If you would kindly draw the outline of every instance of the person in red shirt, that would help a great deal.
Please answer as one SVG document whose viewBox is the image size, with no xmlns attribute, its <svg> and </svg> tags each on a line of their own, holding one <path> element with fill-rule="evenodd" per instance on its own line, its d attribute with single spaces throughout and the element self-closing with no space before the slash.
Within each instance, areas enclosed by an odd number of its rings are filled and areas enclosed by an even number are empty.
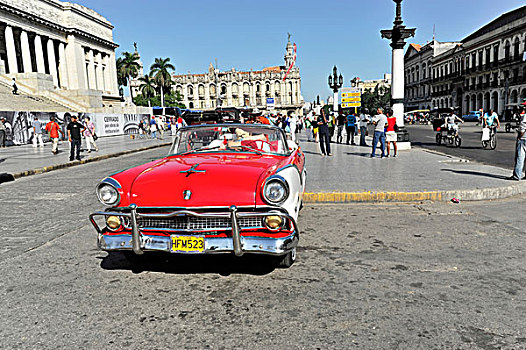
<svg viewBox="0 0 526 350">
<path fill-rule="evenodd" d="M 389 158 L 390 154 L 390 149 L 391 141 L 394 145 L 394 153 L 393 157 L 397 157 L 397 144 L 396 142 L 397 138 L 397 134 L 395 130 L 396 120 L 397 119 L 393 116 L 389 116 L 387 119 L 386 137 L 387 149 L 387 155 Z"/>
<path fill-rule="evenodd" d="M 50 120 L 46 125 L 45 129 L 49 134 L 50 138 L 52 142 L 52 153 L 56 155 L 58 152 L 58 148 L 59 132 L 63 134 L 62 135 L 64 138 L 64 133 L 56 122 L 54 116 L 50 116 Z"/>
</svg>

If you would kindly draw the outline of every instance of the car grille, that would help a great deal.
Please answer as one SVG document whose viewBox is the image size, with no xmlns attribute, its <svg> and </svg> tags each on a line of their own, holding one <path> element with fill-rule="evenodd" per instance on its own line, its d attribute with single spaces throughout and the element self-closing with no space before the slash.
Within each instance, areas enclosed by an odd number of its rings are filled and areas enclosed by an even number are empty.
<svg viewBox="0 0 526 350">
<path fill-rule="evenodd" d="M 137 221 L 139 228 L 146 229 L 151 229 L 186 230 L 192 231 L 207 230 L 222 230 L 231 229 L 231 220 L 228 218 L 210 218 L 187 216 L 178 216 L 180 217 L 164 218 L 151 218 L 139 217 Z M 238 219 L 239 226 L 242 228 L 259 228 L 263 227 L 261 217 L 246 217 Z"/>
</svg>

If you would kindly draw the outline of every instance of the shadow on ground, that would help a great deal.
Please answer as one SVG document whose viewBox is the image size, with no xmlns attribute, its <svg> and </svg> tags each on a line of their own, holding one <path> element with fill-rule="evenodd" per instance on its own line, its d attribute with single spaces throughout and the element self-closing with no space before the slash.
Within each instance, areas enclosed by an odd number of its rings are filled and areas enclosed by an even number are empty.
<svg viewBox="0 0 526 350">
<path fill-rule="evenodd" d="M 469 175 L 486 177 L 498 179 L 507 180 L 508 177 L 506 176 L 493 174 L 480 172 L 474 171 L 461 170 L 447 169 L 441 169 L 441 171 L 445 171 L 452 172 L 458 174 Z"/>
<path fill-rule="evenodd" d="M 128 270 L 134 273 L 139 273 L 147 271 L 154 272 L 159 272 L 171 274 L 219 274 L 223 276 L 234 274 L 267 275 L 276 269 L 277 262 L 276 258 L 262 255 L 254 255 L 246 254 L 240 258 L 229 254 L 223 255 L 191 255 L 160 253 L 146 253 L 141 256 L 135 255 L 131 252 L 109 252 L 107 256 L 101 258 L 101 267 L 106 270 Z"/>
</svg>

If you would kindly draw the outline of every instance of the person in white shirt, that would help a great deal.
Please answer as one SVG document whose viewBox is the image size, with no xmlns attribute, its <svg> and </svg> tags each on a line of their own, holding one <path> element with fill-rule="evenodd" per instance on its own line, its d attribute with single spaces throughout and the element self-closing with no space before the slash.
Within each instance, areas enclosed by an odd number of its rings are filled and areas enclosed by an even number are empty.
<svg viewBox="0 0 526 350">
<path fill-rule="evenodd" d="M 363 111 L 360 115 L 359 128 L 360 126 L 360 146 L 368 146 L 366 143 L 367 126 L 370 121 L 371 121 L 370 116 L 367 112 L 366 110 L 364 114 Z"/>
<path fill-rule="evenodd" d="M 385 151 L 385 145 L 386 147 L 385 138 L 385 127 L 387 124 L 387 117 L 383 113 L 383 109 L 379 108 L 377 110 L 378 114 L 374 117 L 372 122 L 375 127 L 372 149 L 371 158 L 374 158 L 376 155 L 376 150 L 379 140 L 381 144 L 381 158 L 386 158 Z"/>
<path fill-rule="evenodd" d="M 289 125 L 292 141 L 296 142 L 296 135 L 297 119 L 295 115 L 296 114 L 291 114 L 288 119 Z"/>
</svg>

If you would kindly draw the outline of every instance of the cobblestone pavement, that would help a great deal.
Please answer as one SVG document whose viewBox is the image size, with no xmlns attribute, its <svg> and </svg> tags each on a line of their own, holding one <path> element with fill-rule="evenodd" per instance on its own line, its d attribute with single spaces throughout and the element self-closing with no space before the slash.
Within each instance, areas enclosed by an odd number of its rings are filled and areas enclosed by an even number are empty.
<svg viewBox="0 0 526 350">
<path fill-rule="evenodd" d="M 226 256 L 165 256 L 154 260 L 141 271 L 132 268 L 121 254 L 107 254 L 96 249 L 95 234 L 87 219 L 89 212 L 100 208 L 93 190 L 99 179 L 112 171 L 162 155 L 162 148 L 22 179 L 0 185 L 0 237 L 6 244 L 1 254 L 0 313 L 0 348 L 13 349 L 232 348 L 277 349 L 470 349 L 525 349 L 526 269 L 524 254 L 526 243 L 526 198 L 517 198 L 496 202 L 468 204 L 437 203 L 306 206 L 298 219 L 302 232 L 297 262 L 289 269 L 274 269 L 261 257 L 236 259 Z"/>
</svg>

